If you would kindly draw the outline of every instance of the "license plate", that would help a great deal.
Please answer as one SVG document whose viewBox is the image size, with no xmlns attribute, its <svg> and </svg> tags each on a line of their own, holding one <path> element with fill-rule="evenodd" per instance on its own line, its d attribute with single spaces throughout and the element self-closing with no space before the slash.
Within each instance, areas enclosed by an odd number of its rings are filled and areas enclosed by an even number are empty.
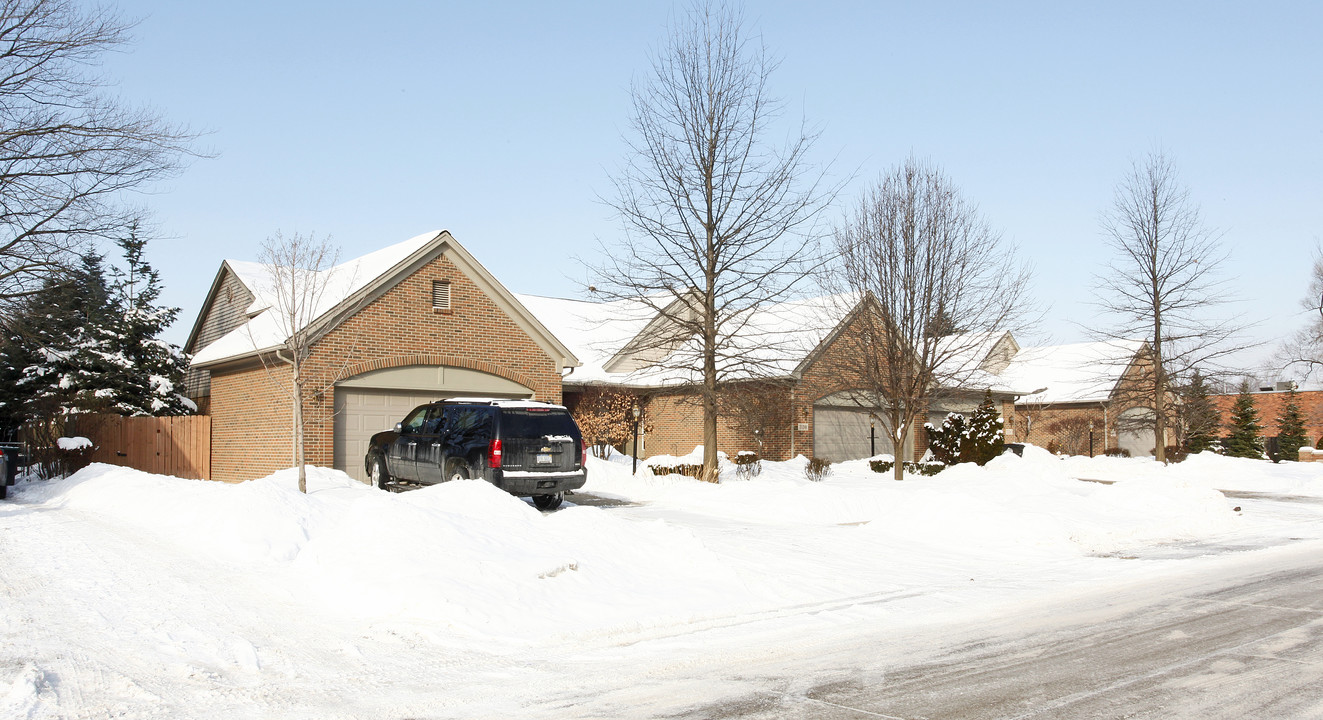
<svg viewBox="0 0 1323 720">
<path fill-rule="evenodd" d="M 552 464 L 553 459 L 551 454 L 538 454 L 536 457 L 537 464 Z"/>
</svg>

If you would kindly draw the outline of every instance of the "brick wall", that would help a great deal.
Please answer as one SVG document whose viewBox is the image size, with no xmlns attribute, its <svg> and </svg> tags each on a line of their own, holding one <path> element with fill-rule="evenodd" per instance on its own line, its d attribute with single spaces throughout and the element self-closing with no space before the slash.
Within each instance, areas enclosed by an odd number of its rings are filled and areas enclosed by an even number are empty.
<svg viewBox="0 0 1323 720">
<path fill-rule="evenodd" d="M 211 375 L 212 440 L 211 453 L 212 479 L 235 482 L 261 477 L 280 469 L 292 466 L 291 413 L 291 400 L 285 389 L 291 376 L 287 366 L 276 365 L 268 369 L 259 364 L 236 370 L 213 371 Z"/>
<path fill-rule="evenodd" d="M 702 417 L 703 413 L 698 392 L 678 390 L 651 395 L 644 404 L 644 424 L 647 429 L 644 446 L 647 455 L 686 455 L 703 443 Z M 757 440 L 732 413 L 719 414 L 717 428 L 718 450 L 732 456 L 741 451 L 758 451 L 759 445 Z M 778 428 L 765 429 L 762 445 L 764 457 L 781 460 L 789 458 L 790 430 L 787 423 Z M 723 392 L 772 392 L 767 390 L 752 390 L 737 385 Z M 789 404 L 789 392 L 783 389 L 777 392 L 782 402 Z"/>
<path fill-rule="evenodd" d="M 1305 418 L 1306 437 L 1310 446 L 1316 445 L 1323 436 L 1323 391 L 1301 391 L 1296 393 L 1297 404 Z M 1288 393 L 1284 392 L 1256 392 L 1251 394 L 1259 417 L 1259 423 L 1264 429 L 1264 435 L 1269 438 L 1278 434 L 1278 419 L 1284 406 Z M 1236 394 L 1210 396 L 1221 417 L 1221 427 L 1218 434 L 1224 435 L 1229 432 L 1228 427 L 1231 421 L 1231 409 L 1237 396 Z"/>
</svg>

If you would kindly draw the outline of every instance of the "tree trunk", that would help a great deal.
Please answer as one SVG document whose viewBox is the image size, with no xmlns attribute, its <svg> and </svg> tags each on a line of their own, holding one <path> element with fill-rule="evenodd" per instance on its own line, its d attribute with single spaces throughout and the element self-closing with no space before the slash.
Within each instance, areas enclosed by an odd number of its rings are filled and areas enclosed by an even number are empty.
<svg viewBox="0 0 1323 720">
<path fill-rule="evenodd" d="M 294 380 L 293 416 L 294 456 L 294 461 L 298 470 L 298 486 L 301 493 L 307 493 L 303 411 L 302 405 L 303 393 L 301 371 L 300 365 L 296 362 L 293 366 Z"/>
</svg>

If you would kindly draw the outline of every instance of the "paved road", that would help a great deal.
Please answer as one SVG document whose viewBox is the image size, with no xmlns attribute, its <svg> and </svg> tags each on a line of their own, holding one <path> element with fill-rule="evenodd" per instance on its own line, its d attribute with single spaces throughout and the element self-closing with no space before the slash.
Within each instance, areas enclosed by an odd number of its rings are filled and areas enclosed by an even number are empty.
<svg viewBox="0 0 1323 720">
<path fill-rule="evenodd" d="M 757 675 L 765 689 L 739 698 L 686 709 L 666 716 L 689 718 L 884 718 L 949 720 L 1003 718 L 1048 719 L 1187 718 L 1203 720 L 1263 718 L 1277 720 L 1323 718 L 1323 552 L 1218 580 L 1187 578 L 1151 582 L 1046 613 L 1027 609 L 1024 617 L 1008 617 L 967 641 L 913 662 L 895 659 L 894 641 L 863 637 L 799 667 L 743 667 L 744 676 Z M 904 640 L 922 653 L 922 636 Z M 889 652 L 881 653 L 881 643 L 892 645 Z M 869 661 L 882 653 L 890 659 Z"/>
</svg>

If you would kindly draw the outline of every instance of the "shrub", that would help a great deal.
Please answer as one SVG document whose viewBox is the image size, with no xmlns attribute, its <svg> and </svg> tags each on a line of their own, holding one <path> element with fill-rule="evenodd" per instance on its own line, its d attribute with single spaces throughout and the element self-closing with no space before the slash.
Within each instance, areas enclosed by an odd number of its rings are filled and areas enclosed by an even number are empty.
<svg viewBox="0 0 1323 720">
<path fill-rule="evenodd" d="M 1165 447 L 1165 457 L 1169 463 L 1178 463 L 1183 461 L 1190 455 L 1182 445 L 1170 445 Z"/>
<path fill-rule="evenodd" d="M 911 462 L 907 461 L 903 463 L 905 471 L 915 474 L 926 476 L 933 476 L 945 469 L 946 465 L 939 462 Z M 873 471 L 879 473 L 888 473 L 894 468 L 894 461 L 878 460 L 872 460 L 869 464 Z"/>
<path fill-rule="evenodd" d="M 699 478 L 701 475 L 703 466 L 699 464 L 681 464 L 672 466 L 658 465 L 648 465 L 649 469 L 654 476 L 676 474 L 688 477 Z"/>
<path fill-rule="evenodd" d="M 806 477 L 811 481 L 818 482 L 822 480 L 830 474 L 831 461 L 822 458 L 812 457 L 805 468 Z"/>
<path fill-rule="evenodd" d="M 757 476 L 761 473 L 761 459 L 758 453 L 750 451 L 740 451 L 733 460 L 737 477 L 747 480 Z"/>
<path fill-rule="evenodd" d="M 1127 449 L 1116 447 L 1118 448 L 1110 448 L 1104 451 L 1102 455 L 1118 457 L 1131 457 L 1130 453 Z"/>
<path fill-rule="evenodd" d="M 963 415 L 956 413 L 949 413 L 940 428 L 926 423 L 925 428 L 928 434 L 929 449 L 935 459 L 943 464 L 952 464 L 960 462 L 961 446 L 967 431 L 967 424 Z"/>
<path fill-rule="evenodd" d="M 1001 454 L 1004 450 L 1003 421 L 996 408 L 996 404 L 989 392 L 969 419 L 957 413 L 950 413 L 939 429 L 929 424 L 925 425 L 928 434 L 929 448 L 933 458 L 944 465 L 967 462 L 983 465 Z"/>
</svg>

